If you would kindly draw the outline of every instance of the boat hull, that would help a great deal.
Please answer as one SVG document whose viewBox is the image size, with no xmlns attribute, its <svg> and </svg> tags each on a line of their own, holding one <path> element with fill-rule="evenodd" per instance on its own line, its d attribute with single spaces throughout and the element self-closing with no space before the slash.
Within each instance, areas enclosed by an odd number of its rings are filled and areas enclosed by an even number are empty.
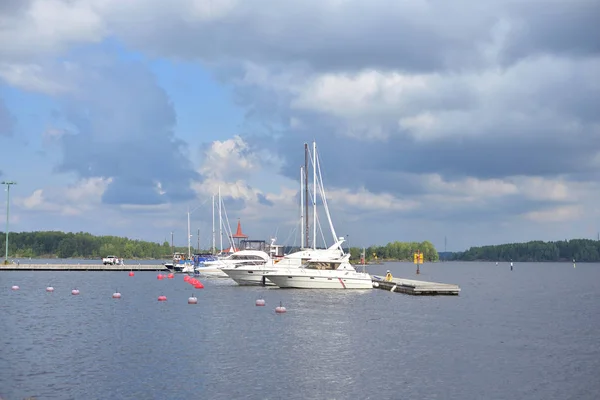
<svg viewBox="0 0 600 400">
<path fill-rule="evenodd" d="M 271 286 L 275 284 L 265 278 L 265 273 L 272 270 L 248 269 L 224 268 L 223 272 L 238 284 L 244 286 L 269 285 Z"/>
<path fill-rule="evenodd" d="M 288 273 L 284 274 L 280 273 L 274 274 L 266 274 L 265 277 L 277 286 L 281 288 L 319 289 L 373 289 L 371 277 L 367 274 L 357 273 L 345 275 L 341 274 L 337 276 L 333 275 L 302 273 Z"/>
<path fill-rule="evenodd" d="M 221 268 L 211 267 L 197 267 L 194 271 L 203 276 L 211 278 L 226 278 L 229 276 L 223 272 Z"/>
</svg>

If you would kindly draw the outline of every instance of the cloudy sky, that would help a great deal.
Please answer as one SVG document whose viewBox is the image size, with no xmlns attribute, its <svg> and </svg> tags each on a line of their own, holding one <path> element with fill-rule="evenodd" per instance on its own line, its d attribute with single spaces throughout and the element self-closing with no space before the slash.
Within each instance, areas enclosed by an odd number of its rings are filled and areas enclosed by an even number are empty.
<svg viewBox="0 0 600 400">
<path fill-rule="evenodd" d="M 351 246 L 365 246 L 393 241 L 431 240 L 438 249 L 461 250 L 476 245 L 595 236 L 600 229 L 600 51 L 600 3 L 593 0 L 455 0 L 358 1 L 354 0 L 283 1 L 243 0 L 1 0 L 0 11 L 0 179 L 19 182 L 11 190 L 11 231 L 47 230 L 84 231 L 158 241 L 174 236 L 177 244 L 186 244 L 187 208 L 192 207 L 192 231 L 199 229 L 202 247 L 210 246 L 211 197 L 220 187 L 231 224 L 240 218 L 245 232 L 255 239 L 277 236 L 279 242 L 299 243 L 299 168 L 303 161 L 303 142 L 317 140 L 327 198 L 338 236 L 347 235 Z"/>
</svg>

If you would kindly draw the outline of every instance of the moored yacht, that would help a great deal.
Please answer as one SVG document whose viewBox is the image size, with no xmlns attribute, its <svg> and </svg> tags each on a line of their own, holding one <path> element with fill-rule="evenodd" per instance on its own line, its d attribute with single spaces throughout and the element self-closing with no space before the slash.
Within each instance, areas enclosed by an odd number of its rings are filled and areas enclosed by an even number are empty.
<svg viewBox="0 0 600 400">
<path fill-rule="evenodd" d="M 248 265 L 240 264 L 221 268 L 223 272 L 240 285 L 274 285 L 264 277 L 266 273 L 276 271 L 285 268 L 299 268 L 305 263 L 313 258 L 326 259 L 339 259 L 345 255 L 341 247 L 344 240 L 341 237 L 339 241 L 328 249 L 306 249 L 291 253 L 282 257 L 277 254 L 270 254 L 272 261 L 261 265 Z"/>
<path fill-rule="evenodd" d="M 365 272 L 357 272 L 353 266 L 348 262 L 349 254 L 340 259 L 336 260 L 330 259 L 312 259 L 308 261 L 300 268 L 280 268 L 275 271 L 269 271 L 264 274 L 265 278 L 280 288 L 326 289 L 369 289 L 373 288 L 371 276 Z"/>
<path fill-rule="evenodd" d="M 264 264 L 273 264 L 273 261 L 266 252 L 259 250 L 242 250 L 236 252 L 225 258 L 215 261 L 205 262 L 203 266 L 196 269 L 202 275 L 210 277 L 226 277 L 228 276 L 223 270 L 240 266 L 249 266 L 253 268 L 266 265 Z"/>
</svg>

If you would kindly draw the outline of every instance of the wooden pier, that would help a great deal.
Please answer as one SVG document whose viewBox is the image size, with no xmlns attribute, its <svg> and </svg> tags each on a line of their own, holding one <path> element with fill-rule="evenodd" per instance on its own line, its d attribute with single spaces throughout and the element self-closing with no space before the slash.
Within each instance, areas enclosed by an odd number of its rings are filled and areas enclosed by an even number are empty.
<svg viewBox="0 0 600 400">
<path fill-rule="evenodd" d="M 91 264 L 75 264 L 31 263 L 9 264 L 5 265 L 0 263 L 0 271 L 169 271 L 163 264 L 137 264 L 115 265 Z"/>
<path fill-rule="evenodd" d="M 372 275 L 372 279 L 374 288 L 389 290 L 389 291 L 414 295 L 458 295 L 461 289 L 458 285 L 414 280 L 399 278 L 394 278 L 390 281 L 385 281 L 384 277 Z"/>
</svg>

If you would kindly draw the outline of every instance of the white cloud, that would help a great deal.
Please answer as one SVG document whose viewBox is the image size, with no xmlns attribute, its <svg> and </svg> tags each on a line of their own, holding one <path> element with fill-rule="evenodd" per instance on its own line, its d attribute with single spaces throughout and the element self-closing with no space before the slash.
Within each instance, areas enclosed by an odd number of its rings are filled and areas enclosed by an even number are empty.
<svg viewBox="0 0 600 400">
<path fill-rule="evenodd" d="M 231 139 L 223 141 L 215 141 L 204 151 L 202 164 L 198 171 L 204 176 L 219 179 L 225 179 L 232 176 L 246 176 L 260 169 L 261 164 L 257 155 L 250 150 L 246 142 L 240 136 L 236 136 Z"/>
<path fill-rule="evenodd" d="M 26 197 L 19 197 L 15 198 L 15 204 L 22 209 L 26 210 L 48 212 L 48 213 L 64 215 L 80 215 L 99 207 L 103 193 L 112 180 L 109 178 L 91 178 L 87 179 L 83 179 L 72 185 L 65 187 L 57 187 L 55 186 L 34 190 L 32 194 Z"/>
<path fill-rule="evenodd" d="M 561 206 L 546 210 L 534 211 L 529 212 L 524 214 L 524 217 L 532 221 L 541 223 L 554 222 L 563 222 L 572 221 L 577 219 L 581 216 L 583 211 L 581 207 L 576 205 L 570 205 L 568 206 Z"/>
<path fill-rule="evenodd" d="M 407 200 L 398 198 L 388 193 L 382 193 L 378 194 L 372 193 L 363 188 L 356 191 L 352 191 L 348 189 L 340 188 L 342 189 L 331 189 L 326 192 L 328 198 L 330 198 L 335 204 L 341 208 L 351 207 L 366 211 L 378 211 L 383 213 L 398 212 L 402 212 L 417 209 L 420 205 L 419 201 L 412 200 Z"/>
<path fill-rule="evenodd" d="M 7 84 L 30 91 L 39 92 L 51 95 L 59 94 L 70 90 L 67 86 L 61 83 L 57 82 L 57 76 L 53 75 L 47 70 L 40 65 L 34 64 L 12 64 L 0 62 L 0 76 Z"/>
</svg>

